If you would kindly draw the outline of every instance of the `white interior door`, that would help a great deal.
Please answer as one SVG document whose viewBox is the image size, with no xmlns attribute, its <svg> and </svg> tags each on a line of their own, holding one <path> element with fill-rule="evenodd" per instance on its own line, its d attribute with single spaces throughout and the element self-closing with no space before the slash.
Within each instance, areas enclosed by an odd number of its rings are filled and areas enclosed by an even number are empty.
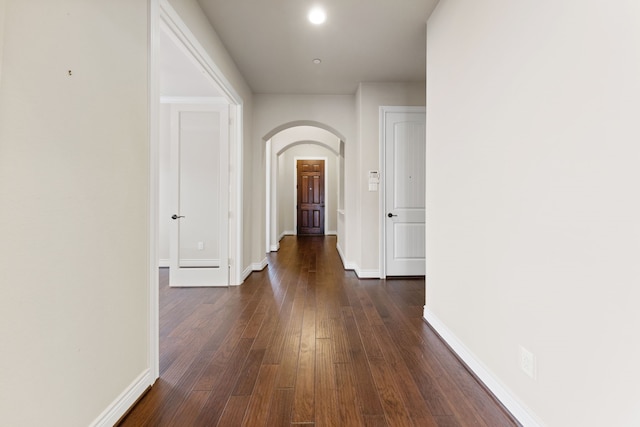
<svg viewBox="0 0 640 427">
<path fill-rule="evenodd" d="M 171 183 L 174 209 L 171 222 L 170 249 L 170 286 L 227 286 L 229 282 L 228 259 L 228 240 L 229 156 L 228 152 L 229 128 L 228 105 L 183 105 L 177 104 L 172 107 L 171 130 Z"/>
<path fill-rule="evenodd" d="M 425 110 L 413 108 L 405 111 L 392 110 L 384 112 L 385 192 L 385 240 L 386 276 L 420 276 L 425 274 L 425 176 L 426 154 L 425 125 L 426 119 Z"/>
</svg>

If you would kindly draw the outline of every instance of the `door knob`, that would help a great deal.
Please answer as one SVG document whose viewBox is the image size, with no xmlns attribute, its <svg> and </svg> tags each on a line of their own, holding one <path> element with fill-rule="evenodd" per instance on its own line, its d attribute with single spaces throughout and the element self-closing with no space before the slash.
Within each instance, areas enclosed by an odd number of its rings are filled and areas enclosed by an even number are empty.
<svg viewBox="0 0 640 427">
<path fill-rule="evenodd" d="M 186 216 L 179 216 L 176 214 L 174 214 L 170 217 L 174 220 L 178 219 L 179 218 L 183 218 Z"/>
<path fill-rule="evenodd" d="M 387 215 L 389 218 L 396 217 L 399 215 L 395 215 L 391 213 L 387 213 L 389 214 Z"/>
</svg>

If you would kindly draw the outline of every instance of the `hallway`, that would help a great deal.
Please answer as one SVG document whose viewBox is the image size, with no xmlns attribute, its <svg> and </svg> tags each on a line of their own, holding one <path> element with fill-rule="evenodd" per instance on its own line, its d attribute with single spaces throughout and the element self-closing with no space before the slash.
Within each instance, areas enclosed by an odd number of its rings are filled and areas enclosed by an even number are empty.
<svg viewBox="0 0 640 427">
<path fill-rule="evenodd" d="M 287 426 L 291 425 L 340 426 L 477 426 L 496 427 L 517 425 L 457 360 L 423 320 L 424 280 L 359 280 L 353 272 L 344 270 L 335 247 L 336 237 L 303 237 L 287 236 L 281 242 L 280 252 L 268 254 L 269 265 L 265 270 L 253 273 L 242 286 L 231 288 L 168 288 L 168 270 L 162 268 L 160 282 L 160 354 L 161 377 L 122 422 L 120 426 Z"/>
</svg>

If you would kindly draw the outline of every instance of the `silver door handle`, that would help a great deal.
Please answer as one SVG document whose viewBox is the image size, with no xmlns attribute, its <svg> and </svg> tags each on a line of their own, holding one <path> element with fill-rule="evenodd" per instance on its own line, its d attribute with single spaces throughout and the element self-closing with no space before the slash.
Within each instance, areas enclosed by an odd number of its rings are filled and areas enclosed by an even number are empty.
<svg viewBox="0 0 640 427">
<path fill-rule="evenodd" d="M 174 214 L 170 217 L 174 220 L 181 218 L 183 218 L 186 216 L 179 216 L 176 214 Z"/>
</svg>

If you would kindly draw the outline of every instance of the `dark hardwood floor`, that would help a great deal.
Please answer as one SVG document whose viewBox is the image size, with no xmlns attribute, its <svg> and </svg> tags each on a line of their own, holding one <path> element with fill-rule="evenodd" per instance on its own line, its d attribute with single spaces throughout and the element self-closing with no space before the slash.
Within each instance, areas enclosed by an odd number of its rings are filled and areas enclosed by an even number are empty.
<svg viewBox="0 0 640 427">
<path fill-rule="evenodd" d="M 253 273 L 242 286 L 230 288 L 168 288 L 168 270 L 161 270 L 160 311 L 160 379 L 121 422 L 121 426 L 342 426 L 477 426 L 494 427 L 518 425 L 452 354 L 423 320 L 424 280 L 359 280 L 353 272 L 344 271 L 336 249 L 336 237 L 288 237 L 282 239 L 280 252 L 268 255 L 269 265 L 265 270 Z"/>
</svg>

